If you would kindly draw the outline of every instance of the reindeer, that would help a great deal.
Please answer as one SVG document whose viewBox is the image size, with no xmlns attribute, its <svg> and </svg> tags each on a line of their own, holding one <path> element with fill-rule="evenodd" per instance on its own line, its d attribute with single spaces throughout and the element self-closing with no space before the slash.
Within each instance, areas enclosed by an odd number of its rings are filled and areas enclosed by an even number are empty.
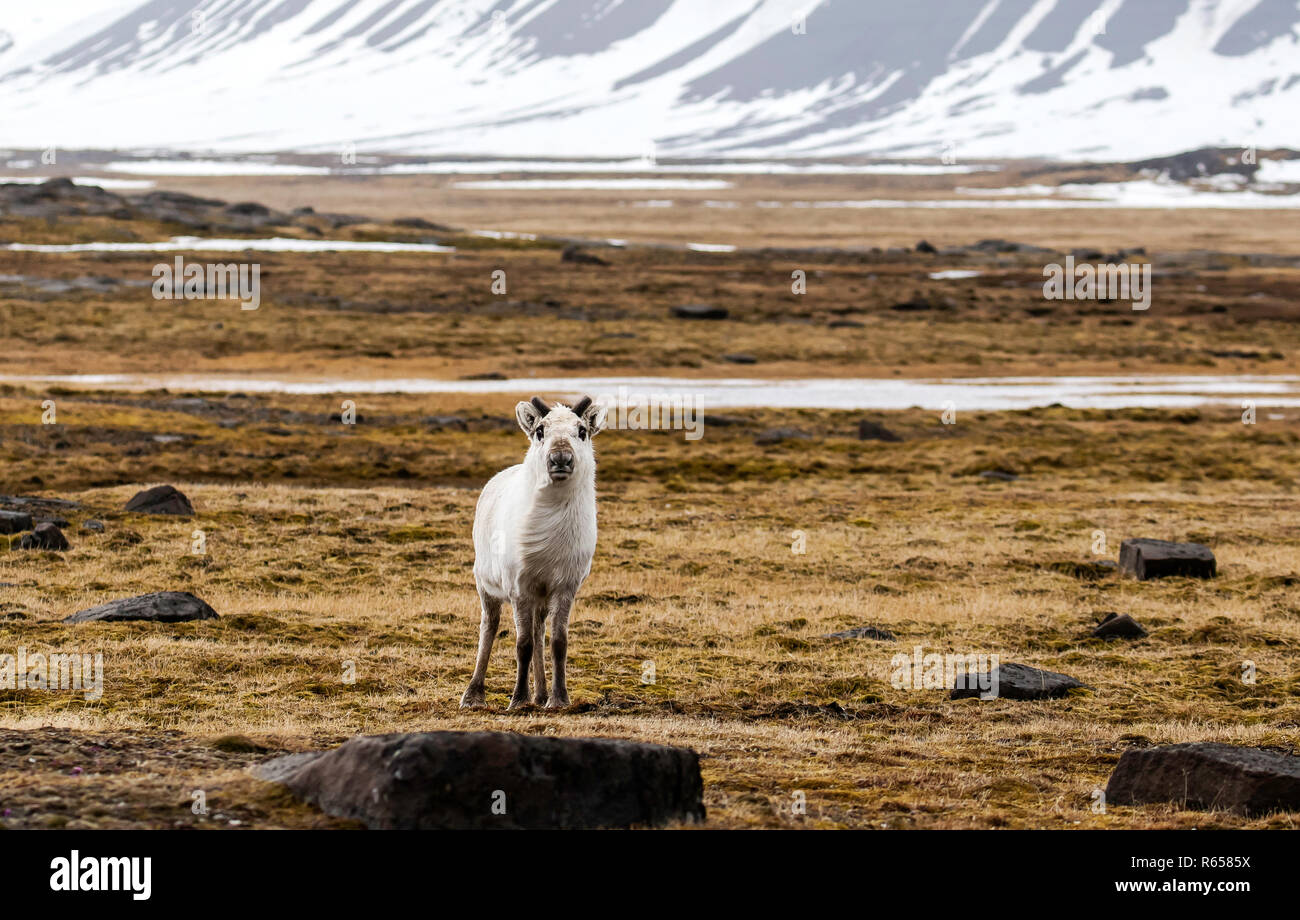
<svg viewBox="0 0 1300 920">
<path fill-rule="evenodd" d="M 517 673 L 509 710 L 527 704 L 530 661 L 534 670 L 534 704 L 560 709 L 569 705 L 566 677 L 567 636 L 570 611 L 578 589 L 590 571 L 597 537 L 594 436 L 605 427 L 606 409 L 585 396 L 571 408 L 558 404 L 552 407 L 535 397 L 517 404 L 515 417 L 530 443 L 523 462 L 497 473 L 486 485 L 478 501 L 473 528 L 475 555 L 474 573 L 481 606 L 478 653 L 473 676 L 460 704 L 462 708 L 485 705 L 485 675 L 504 602 L 510 603 L 515 620 Z M 548 698 L 544 664 L 545 621 L 551 617 L 551 642 L 554 684 Z"/>
</svg>

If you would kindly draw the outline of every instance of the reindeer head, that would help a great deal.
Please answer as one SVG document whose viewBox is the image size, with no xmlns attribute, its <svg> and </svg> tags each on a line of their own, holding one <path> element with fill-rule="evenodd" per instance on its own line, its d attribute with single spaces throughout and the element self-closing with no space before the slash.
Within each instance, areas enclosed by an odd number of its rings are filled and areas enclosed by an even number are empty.
<svg viewBox="0 0 1300 920">
<path fill-rule="evenodd" d="M 561 483 L 573 478 L 594 476 L 595 460 L 591 439 L 606 425 L 606 411 L 604 407 L 593 403 L 590 397 L 584 397 L 571 408 L 558 404 L 549 407 L 537 396 L 516 405 L 516 415 L 520 427 L 530 439 L 530 447 L 524 462 L 544 469 L 547 480 L 551 483 Z"/>
</svg>

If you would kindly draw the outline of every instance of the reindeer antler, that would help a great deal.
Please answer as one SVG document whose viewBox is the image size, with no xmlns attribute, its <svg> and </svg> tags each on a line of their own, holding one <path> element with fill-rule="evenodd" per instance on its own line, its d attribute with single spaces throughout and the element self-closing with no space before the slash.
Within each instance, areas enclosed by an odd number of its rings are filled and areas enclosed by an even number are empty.
<svg viewBox="0 0 1300 920">
<path fill-rule="evenodd" d="M 592 403 L 591 397 L 587 396 L 583 396 L 581 400 L 574 406 L 572 410 L 574 414 L 581 418 L 590 407 Z"/>
<path fill-rule="evenodd" d="M 540 416 L 544 416 L 548 414 L 551 408 L 542 400 L 539 397 L 535 396 L 530 400 L 535 409 L 539 412 Z"/>
</svg>

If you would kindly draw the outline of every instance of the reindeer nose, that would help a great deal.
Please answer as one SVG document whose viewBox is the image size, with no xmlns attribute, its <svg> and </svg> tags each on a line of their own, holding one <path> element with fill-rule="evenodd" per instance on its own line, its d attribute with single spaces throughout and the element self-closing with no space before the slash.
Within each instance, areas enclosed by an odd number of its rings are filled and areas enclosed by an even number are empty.
<svg viewBox="0 0 1300 920">
<path fill-rule="evenodd" d="M 574 452 L 566 446 L 553 449 L 548 456 L 548 470 L 553 474 L 562 474 L 566 475 L 572 472 L 575 460 Z"/>
</svg>

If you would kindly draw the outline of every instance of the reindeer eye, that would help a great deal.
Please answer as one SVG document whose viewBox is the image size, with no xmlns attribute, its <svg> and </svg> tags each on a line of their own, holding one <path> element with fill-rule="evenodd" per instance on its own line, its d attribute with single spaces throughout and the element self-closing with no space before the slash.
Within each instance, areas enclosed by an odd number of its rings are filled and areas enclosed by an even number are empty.
<svg viewBox="0 0 1300 920">
<path fill-rule="evenodd" d="M 578 429 L 578 435 L 580 440 L 585 440 L 587 436 L 587 430 L 585 426 L 580 425 Z"/>
<path fill-rule="evenodd" d="M 534 433 L 536 440 L 541 441 L 544 439 L 544 431 L 543 426 L 539 424 L 534 430 Z"/>
</svg>

